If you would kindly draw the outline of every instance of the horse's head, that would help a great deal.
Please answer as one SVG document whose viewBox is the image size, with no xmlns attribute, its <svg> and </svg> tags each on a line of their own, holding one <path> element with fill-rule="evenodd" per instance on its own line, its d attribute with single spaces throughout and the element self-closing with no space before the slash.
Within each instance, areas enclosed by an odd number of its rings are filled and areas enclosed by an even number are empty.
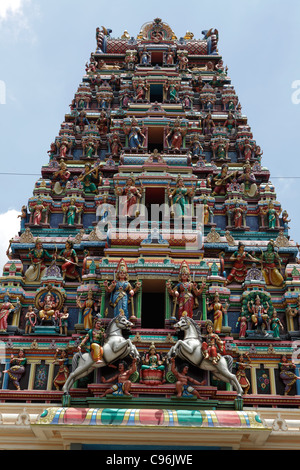
<svg viewBox="0 0 300 470">
<path fill-rule="evenodd" d="M 128 320 L 125 315 L 121 313 L 121 314 L 118 315 L 115 320 L 116 325 L 121 329 L 129 329 L 134 326 L 133 323 Z"/>
<path fill-rule="evenodd" d="M 185 329 L 189 328 L 190 324 L 189 318 L 185 315 L 183 315 L 180 319 L 174 326 L 175 329 L 183 330 L 187 330 Z"/>
</svg>

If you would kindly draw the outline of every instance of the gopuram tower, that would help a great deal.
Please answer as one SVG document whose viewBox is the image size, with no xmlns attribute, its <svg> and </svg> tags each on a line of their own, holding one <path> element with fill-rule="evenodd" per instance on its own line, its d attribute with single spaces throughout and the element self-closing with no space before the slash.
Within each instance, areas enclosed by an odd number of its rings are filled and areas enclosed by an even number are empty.
<svg viewBox="0 0 300 470">
<path fill-rule="evenodd" d="M 144 446 L 154 427 L 190 429 L 189 445 L 199 448 L 198 433 L 208 426 L 239 432 L 261 432 L 260 436 L 268 436 L 268 426 L 261 421 L 257 406 L 299 408 L 298 364 L 295 360 L 295 346 L 300 338 L 300 271 L 297 245 L 289 236 L 289 216 L 278 200 L 268 170 L 263 164 L 263 151 L 253 134 L 218 48 L 218 30 L 205 30 L 200 40 L 189 32 L 179 39 L 168 24 L 158 18 L 143 25 L 136 39 L 125 32 L 121 38 L 113 38 L 110 29 L 97 28 L 95 49 L 85 66 L 85 72 L 59 130 L 53 141 L 32 194 L 22 208 L 20 232 L 10 241 L 8 256 L 0 282 L 0 331 L 3 348 L 0 400 L 4 403 L 39 403 L 41 412 L 34 429 L 51 427 L 58 433 L 69 424 L 74 434 L 67 442 L 94 442 L 88 430 L 96 423 L 101 442 L 114 444 L 121 437 L 108 429 L 114 423 L 124 433 L 121 442 L 128 447 L 132 439 Z M 169 445 L 166 435 L 162 433 L 152 440 L 154 444 Z M 174 447 L 182 445 L 182 433 L 173 440 Z M 82 437 L 81 424 L 85 424 L 86 440 Z M 43 439 L 37 431 L 33 440 Z"/>
</svg>

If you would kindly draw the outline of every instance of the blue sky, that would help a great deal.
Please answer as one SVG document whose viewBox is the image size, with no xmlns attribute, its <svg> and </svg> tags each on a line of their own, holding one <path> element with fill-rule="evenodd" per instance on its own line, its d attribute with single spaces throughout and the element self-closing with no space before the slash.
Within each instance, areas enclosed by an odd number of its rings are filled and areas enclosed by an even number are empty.
<svg viewBox="0 0 300 470">
<path fill-rule="evenodd" d="M 41 166 L 48 162 L 48 150 L 57 133 L 85 71 L 85 65 L 95 48 L 95 29 L 103 25 L 112 29 L 112 36 L 120 37 L 125 29 L 135 38 L 143 24 L 159 17 L 170 25 L 179 38 L 189 31 L 194 33 L 195 38 L 202 38 L 201 31 L 213 27 L 219 30 L 219 51 L 228 67 L 228 72 L 240 100 L 243 113 L 247 115 L 254 137 L 264 152 L 262 163 L 271 171 L 271 181 L 275 186 L 278 199 L 290 215 L 291 238 L 300 242 L 300 222 L 298 209 L 300 193 L 299 123 L 300 109 L 300 4 L 299 0 L 248 0 L 180 1 L 176 0 L 128 1 L 115 1 L 90 0 L 86 2 L 75 0 L 0 0 L 0 120 L 1 154 L 0 195 L 0 266 L 6 260 L 5 253 L 9 238 L 18 232 L 19 223 L 16 215 L 31 196 L 35 181 L 39 178 Z M 6 174 L 19 172 L 22 176 Z"/>
</svg>

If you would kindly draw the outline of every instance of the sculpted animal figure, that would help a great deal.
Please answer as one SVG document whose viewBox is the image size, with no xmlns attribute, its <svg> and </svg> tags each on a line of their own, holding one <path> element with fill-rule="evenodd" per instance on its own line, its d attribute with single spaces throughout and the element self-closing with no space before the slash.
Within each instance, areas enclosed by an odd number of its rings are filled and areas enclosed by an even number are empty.
<svg viewBox="0 0 300 470">
<path fill-rule="evenodd" d="M 174 346 L 172 346 L 167 356 L 169 361 L 173 356 L 177 356 L 186 361 L 187 361 L 203 370 L 211 371 L 216 378 L 227 383 L 230 383 L 237 392 L 237 394 L 240 398 L 243 394 L 243 391 L 235 375 L 229 370 L 232 368 L 233 360 L 231 356 L 220 356 L 217 361 L 212 361 L 211 358 L 205 358 L 202 349 L 202 339 L 199 327 L 193 319 L 185 315 L 174 325 L 174 328 L 184 331 L 184 340 L 178 340 Z"/>
<path fill-rule="evenodd" d="M 69 395 L 69 391 L 75 381 L 88 375 L 95 369 L 108 365 L 129 355 L 139 361 L 139 354 L 135 346 L 130 339 L 125 339 L 122 334 L 122 330 L 129 329 L 134 325 L 122 314 L 120 314 L 111 321 L 106 330 L 106 338 L 103 347 L 103 355 L 101 361 L 94 362 L 89 352 L 82 354 L 79 352 L 74 355 L 72 362 L 72 371 L 65 384 L 64 385 L 63 390 L 65 395 Z"/>
</svg>

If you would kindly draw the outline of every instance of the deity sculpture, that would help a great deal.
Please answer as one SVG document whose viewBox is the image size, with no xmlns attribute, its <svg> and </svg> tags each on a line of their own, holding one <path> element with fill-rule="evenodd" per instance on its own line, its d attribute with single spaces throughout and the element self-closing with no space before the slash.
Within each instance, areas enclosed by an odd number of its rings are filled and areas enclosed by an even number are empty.
<svg viewBox="0 0 300 470">
<path fill-rule="evenodd" d="M 281 286 L 284 280 L 280 272 L 281 266 L 281 259 L 278 254 L 275 250 L 274 241 L 270 240 L 267 246 L 267 250 L 262 253 L 260 258 L 262 263 L 262 271 L 265 281 L 267 285 L 272 285 L 277 287 Z M 279 268 L 277 270 L 277 263 Z"/>
<path fill-rule="evenodd" d="M 105 330 L 102 324 L 101 318 L 97 315 L 94 319 L 93 326 L 86 334 L 78 347 L 78 351 L 81 352 L 82 346 L 88 349 L 94 362 L 99 363 L 102 361 L 103 353 L 103 347 L 105 336 Z"/>
<path fill-rule="evenodd" d="M 111 153 L 113 157 L 118 157 L 123 147 L 119 135 L 117 131 L 114 131 L 109 137 L 108 139 L 109 141 Z"/>
<path fill-rule="evenodd" d="M 268 312 L 270 307 L 268 302 L 266 302 L 266 307 L 264 307 L 258 294 L 255 299 L 254 303 L 253 300 L 249 301 L 248 302 L 247 306 L 248 310 L 251 315 L 251 320 L 253 325 L 255 329 L 257 329 L 263 333 L 265 335 L 266 335 L 266 331 L 264 330 L 268 329 L 269 325 L 269 317 Z"/>
<path fill-rule="evenodd" d="M 66 164 L 63 160 L 61 160 L 59 166 L 59 170 L 54 173 L 53 178 L 53 192 L 58 195 L 62 194 L 65 189 L 66 185 L 70 178 L 71 174 Z"/>
<path fill-rule="evenodd" d="M 168 194 L 172 210 L 172 214 L 173 214 L 179 217 L 183 216 L 188 215 L 188 211 L 189 205 L 191 199 L 194 195 L 194 189 L 190 189 L 185 186 L 183 180 L 179 174 L 177 179 L 175 189 L 168 188 Z"/>
<path fill-rule="evenodd" d="M 66 220 L 68 225 L 70 226 L 74 226 L 75 224 L 76 215 L 79 214 L 82 210 L 82 208 L 81 207 L 77 207 L 75 203 L 75 199 L 73 198 L 71 198 L 69 205 L 64 207 L 63 210 L 65 210 L 66 214 Z"/>
<path fill-rule="evenodd" d="M 247 317 L 245 314 L 244 309 L 242 306 L 241 313 L 241 314 L 237 321 L 236 326 L 236 327 L 240 326 L 239 331 L 239 339 L 243 339 L 246 337 L 246 333 L 248 325 Z"/>
<path fill-rule="evenodd" d="M 139 214 L 139 205 L 142 194 L 136 186 L 135 181 L 133 177 L 128 177 L 126 183 L 124 187 L 117 187 L 115 192 L 118 196 L 122 198 L 120 202 L 120 214 L 124 217 L 137 217 Z"/>
<path fill-rule="evenodd" d="M 170 281 L 167 282 L 166 286 L 169 293 L 175 300 L 174 307 L 174 318 L 175 316 L 175 309 L 178 302 L 178 318 L 180 319 L 183 314 L 187 314 L 188 317 L 193 318 L 193 310 L 199 307 L 198 298 L 202 293 L 206 284 L 203 281 L 200 288 L 198 288 L 197 283 L 191 280 L 190 270 L 188 264 L 184 261 L 183 261 L 180 268 L 179 275 L 179 279 L 177 284 L 173 288 Z"/>
<path fill-rule="evenodd" d="M 54 325 L 54 319 L 56 314 L 58 310 L 57 309 L 59 305 L 59 298 L 50 292 L 48 292 L 38 300 L 38 303 L 41 308 L 39 312 L 39 316 L 42 323 L 46 321 L 51 321 Z"/>
<path fill-rule="evenodd" d="M 279 210 L 275 208 L 273 203 L 270 201 L 267 209 L 262 209 L 261 213 L 262 212 L 265 215 L 267 215 L 268 224 L 268 228 L 272 230 L 275 230 L 277 225 L 277 220 L 280 213 L 280 210 Z"/>
<path fill-rule="evenodd" d="M 37 321 L 37 316 L 35 310 L 34 310 L 32 305 L 31 304 L 28 308 L 28 310 L 25 315 L 25 334 L 29 334 L 32 333 Z"/>
<path fill-rule="evenodd" d="M 136 364 L 137 360 L 135 358 L 132 360 L 132 364 L 130 368 L 128 368 L 126 363 L 123 361 L 119 363 L 118 367 L 118 371 L 112 378 L 106 379 L 102 375 L 101 380 L 102 383 L 111 383 L 117 380 L 117 383 L 113 385 L 103 393 L 100 397 L 104 397 L 109 394 L 116 395 L 122 395 L 131 396 L 130 392 L 131 390 L 132 383 L 129 378 L 136 372 Z"/>
<path fill-rule="evenodd" d="M 141 378 L 140 382 L 145 384 L 156 385 L 162 383 L 165 369 L 164 362 L 160 354 L 156 350 L 154 343 L 151 343 L 148 352 L 145 353 L 141 367 L 140 374 L 141 372 Z"/>
<path fill-rule="evenodd" d="M 218 335 L 214 331 L 213 327 L 213 323 L 209 320 L 207 320 L 205 326 L 206 330 L 205 341 L 203 341 L 201 349 L 203 353 L 204 359 L 208 359 L 212 361 L 213 364 L 217 364 L 220 359 L 221 355 L 223 355 L 225 351 L 225 346 L 223 342 Z"/>
<path fill-rule="evenodd" d="M 78 180 L 82 183 L 84 190 L 85 193 L 89 193 L 96 194 L 98 193 L 99 175 L 99 170 L 98 166 L 96 166 L 92 167 L 90 163 L 86 163 L 84 169 L 82 173 L 78 178 Z"/>
<path fill-rule="evenodd" d="M 128 142 L 130 149 L 139 149 L 144 147 L 144 143 L 146 138 L 145 134 L 142 131 L 138 124 L 138 121 L 133 116 L 131 123 L 129 127 L 124 127 L 124 131 L 128 136 Z"/>
<path fill-rule="evenodd" d="M 284 394 L 284 395 L 288 395 L 296 381 L 300 379 L 294 372 L 294 371 L 296 367 L 294 363 L 293 362 L 289 362 L 287 356 L 282 354 L 281 358 L 281 362 L 279 364 L 280 373 L 280 377 L 283 382 L 285 387 Z"/>
<path fill-rule="evenodd" d="M 227 192 L 227 186 L 230 180 L 234 178 L 236 175 L 237 171 L 232 172 L 228 173 L 228 166 L 227 164 L 223 164 L 221 168 L 221 170 L 215 177 L 214 176 L 212 181 L 213 187 L 213 191 L 212 195 L 225 195 Z"/>
<path fill-rule="evenodd" d="M 21 390 L 20 385 L 20 381 L 24 374 L 25 374 L 25 370 L 27 362 L 23 349 L 21 349 L 18 354 L 17 357 L 12 354 L 11 356 L 10 365 L 9 369 L 5 370 L 4 369 L 4 373 L 7 373 L 9 377 L 12 381 L 17 390 Z"/>
<path fill-rule="evenodd" d="M 44 213 L 47 211 L 47 207 L 45 206 L 41 197 L 39 196 L 35 204 L 30 207 L 30 209 L 32 212 L 32 221 L 34 225 L 40 225 L 42 222 Z"/>
<path fill-rule="evenodd" d="M 199 399 L 203 398 L 195 388 L 189 385 L 190 382 L 194 385 L 198 385 L 201 386 L 205 384 L 205 381 L 200 382 L 188 375 L 189 367 L 187 364 L 184 364 L 179 372 L 175 365 L 175 359 L 173 356 L 171 359 L 171 371 L 174 375 L 176 377 L 176 381 L 175 385 L 177 397 L 190 397 L 195 396 Z"/>
<path fill-rule="evenodd" d="M 214 321 L 213 326 L 215 333 L 220 333 L 222 329 L 223 317 L 226 313 L 228 308 L 228 304 L 227 303 L 223 306 L 220 300 L 219 294 L 217 291 L 214 295 L 213 300 L 211 304 L 209 302 L 207 298 L 207 310 L 208 312 L 213 311 L 213 317 Z"/>
<path fill-rule="evenodd" d="M 106 292 L 110 293 L 110 304 L 114 310 L 114 317 L 117 317 L 121 312 L 125 315 L 128 320 L 129 314 L 128 306 L 130 299 L 133 307 L 133 297 L 139 289 L 141 284 L 137 281 L 134 289 L 128 280 L 129 276 L 128 275 L 127 266 L 124 259 L 120 259 L 116 273 L 116 280 L 115 278 L 109 286 L 107 281 L 104 281 L 104 287 Z"/>
<path fill-rule="evenodd" d="M 84 327 L 86 329 L 91 329 L 94 317 L 94 312 L 97 312 L 99 305 L 99 303 L 94 300 L 93 297 L 93 291 L 90 289 L 87 294 L 87 299 L 83 302 L 82 303 L 81 298 L 77 298 L 76 303 L 79 308 L 83 310 L 82 314 Z"/>
<path fill-rule="evenodd" d="M 251 364 L 251 360 L 248 353 L 244 353 L 246 354 L 240 354 L 237 363 L 236 361 L 237 368 L 236 377 L 243 390 L 244 395 L 248 394 L 251 385 L 246 375 L 246 368 L 248 367 L 252 367 Z"/>
<path fill-rule="evenodd" d="M 282 323 L 278 317 L 275 309 L 274 307 L 270 320 L 270 328 L 273 332 L 273 338 L 276 339 L 280 339 L 280 329 L 284 331 L 284 327 Z"/>
<path fill-rule="evenodd" d="M 213 131 L 214 127 L 215 129 L 215 124 L 212 118 L 211 112 L 210 114 L 209 112 L 205 118 L 204 117 L 203 124 L 203 131 L 205 135 L 211 135 Z"/>
<path fill-rule="evenodd" d="M 17 304 L 14 308 L 14 305 L 10 302 L 10 298 L 8 294 L 5 294 L 3 300 L 3 301 L 0 305 L 0 332 L 7 332 L 8 322 L 8 316 L 19 308 L 20 305 L 17 301 Z"/>
<path fill-rule="evenodd" d="M 184 137 L 186 133 L 186 129 L 181 127 L 179 118 L 177 118 L 174 123 L 174 126 L 170 129 L 169 129 L 167 134 L 166 137 L 166 141 L 169 149 L 178 151 L 181 149 L 183 142 L 183 137 Z"/>
<path fill-rule="evenodd" d="M 241 184 L 241 190 L 245 196 L 252 198 L 256 196 L 258 192 L 257 184 L 256 183 L 256 179 L 254 175 L 251 171 L 251 165 L 248 163 L 246 163 L 243 168 L 243 173 L 237 178 L 237 182 Z"/>
<path fill-rule="evenodd" d="M 248 260 L 252 262 L 260 262 L 260 260 L 254 257 L 249 253 L 245 251 L 245 245 L 241 242 L 239 242 L 237 251 L 236 251 L 230 256 L 230 261 L 233 261 L 233 266 L 227 278 L 225 285 L 231 284 L 232 280 L 242 284 L 245 280 L 248 269 L 245 265 L 245 261 Z"/>
<path fill-rule="evenodd" d="M 76 252 L 73 247 L 73 243 L 71 240 L 67 240 L 65 244 L 65 249 L 61 250 L 60 255 L 59 253 L 58 259 L 62 259 L 64 262 L 61 267 L 62 271 L 63 279 L 68 279 L 81 281 L 79 273 L 77 272 L 78 262 L 78 258 Z"/>
<path fill-rule="evenodd" d="M 54 316 L 55 320 L 56 323 L 59 328 L 59 331 L 60 335 L 65 334 L 63 335 L 67 335 L 68 327 L 68 322 L 69 316 L 68 307 L 66 306 L 65 305 L 62 312 L 58 310 L 56 311 Z"/>
<path fill-rule="evenodd" d="M 41 241 L 38 237 L 35 242 L 35 247 L 29 251 L 28 257 L 29 257 L 31 261 L 31 265 L 29 267 L 26 271 L 24 277 L 25 282 L 39 282 L 44 275 L 46 270 L 46 266 L 45 262 L 48 260 L 55 260 L 56 255 L 50 255 L 47 250 L 44 249 Z"/>
<path fill-rule="evenodd" d="M 56 390 L 60 390 L 64 385 L 66 381 L 70 374 L 68 363 L 69 363 L 67 351 L 64 349 L 60 351 L 59 349 L 56 349 L 53 363 L 59 365 L 59 368 L 57 373 L 53 381 Z M 60 357 L 58 357 L 58 356 L 60 352 Z"/>
</svg>

